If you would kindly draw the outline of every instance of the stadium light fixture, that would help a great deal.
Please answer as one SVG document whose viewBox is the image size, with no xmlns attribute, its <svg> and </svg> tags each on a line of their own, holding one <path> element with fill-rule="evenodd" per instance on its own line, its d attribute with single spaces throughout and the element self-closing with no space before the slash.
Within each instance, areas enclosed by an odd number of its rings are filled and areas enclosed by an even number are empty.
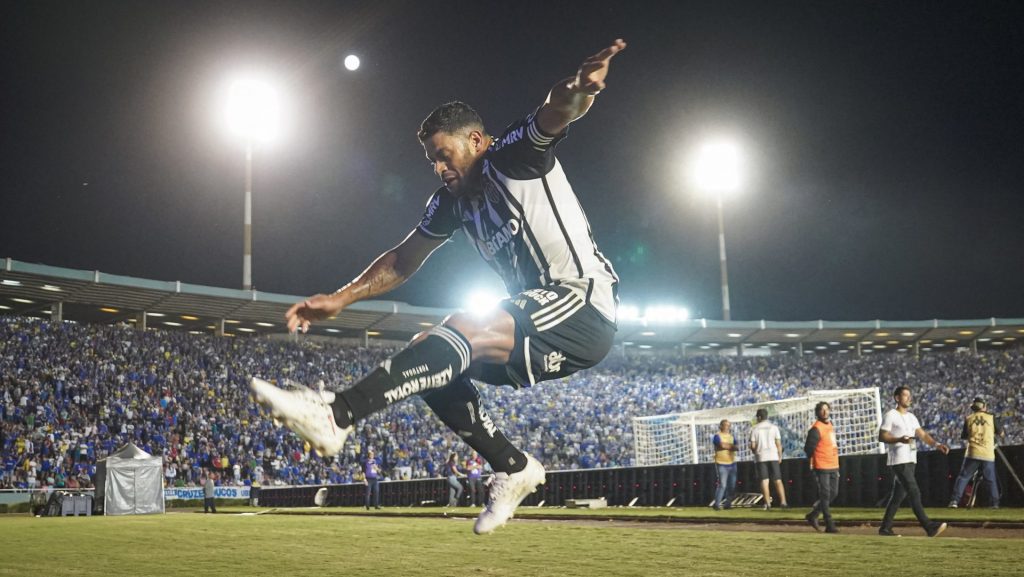
<svg viewBox="0 0 1024 577">
<path fill-rule="evenodd" d="M 279 138 L 283 124 L 282 118 L 284 111 L 279 90 L 268 80 L 256 76 L 238 77 L 230 84 L 225 102 L 225 119 L 228 130 L 236 137 L 244 141 L 246 164 L 243 234 L 243 290 L 252 290 L 252 161 L 254 144 L 267 144 Z"/>
<path fill-rule="evenodd" d="M 729 321 L 731 318 L 723 212 L 723 197 L 734 194 L 740 190 L 743 180 L 744 167 L 741 149 L 735 141 L 720 138 L 705 142 L 695 153 L 689 170 L 692 183 L 701 193 L 713 196 L 716 201 L 718 229 L 723 320 Z"/>
<path fill-rule="evenodd" d="M 0 284 L 6 285 L 9 286 L 21 286 L 21 282 L 16 280 L 9 279 L 5 279 L 1 281 L 0 280 Z"/>
<path fill-rule="evenodd" d="M 225 120 L 229 131 L 235 136 L 244 140 L 263 143 L 271 142 L 280 135 L 282 125 L 281 118 L 283 110 L 280 93 L 267 79 L 256 76 L 245 76 L 234 79 L 229 86 L 225 106 Z"/>
<path fill-rule="evenodd" d="M 36 302 L 31 300 L 22 298 L 12 297 L 11 300 L 18 303 L 25 304 L 33 304 Z"/>
<path fill-rule="evenodd" d="M 734 140 L 723 138 L 717 138 L 706 142 L 698 148 L 691 166 L 691 178 L 699 191 L 719 198 L 723 195 L 736 193 L 740 189 L 743 178 L 743 162 L 741 150 L 738 144 Z"/>
</svg>

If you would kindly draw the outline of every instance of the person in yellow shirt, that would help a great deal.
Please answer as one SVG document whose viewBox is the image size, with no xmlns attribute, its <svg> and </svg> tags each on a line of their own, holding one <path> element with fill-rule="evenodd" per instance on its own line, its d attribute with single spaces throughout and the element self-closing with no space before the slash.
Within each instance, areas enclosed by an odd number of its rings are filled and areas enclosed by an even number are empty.
<svg viewBox="0 0 1024 577">
<path fill-rule="evenodd" d="M 1004 432 L 992 413 L 986 411 L 987 407 L 984 398 L 976 397 L 971 404 L 971 414 L 965 418 L 961 438 L 967 441 L 967 448 L 960 473 L 955 483 L 953 493 L 948 507 L 957 508 L 968 483 L 980 469 L 988 487 L 991 508 L 998 508 L 1000 496 L 995 473 L 995 457 L 996 437 L 1004 437 Z"/>
<path fill-rule="evenodd" d="M 731 433 L 731 423 L 724 419 L 720 423 L 718 432 L 713 438 L 715 453 L 714 457 L 718 476 L 718 486 L 716 490 L 713 507 L 716 511 L 722 508 L 729 509 L 735 494 L 735 488 L 737 477 L 737 467 L 735 461 L 735 455 L 738 448 Z"/>
</svg>

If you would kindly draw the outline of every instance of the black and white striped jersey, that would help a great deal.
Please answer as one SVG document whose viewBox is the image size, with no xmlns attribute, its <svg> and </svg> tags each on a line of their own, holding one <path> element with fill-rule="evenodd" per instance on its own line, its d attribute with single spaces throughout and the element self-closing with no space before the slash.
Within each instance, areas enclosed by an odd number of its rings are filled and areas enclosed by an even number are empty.
<svg viewBox="0 0 1024 577">
<path fill-rule="evenodd" d="M 537 125 L 534 113 L 507 126 L 500 137 L 494 139 L 484 157 L 483 194 L 458 198 L 442 187 L 432 194 L 418 228 L 420 233 L 432 238 L 450 238 L 460 227 L 475 244 L 479 253 L 502 278 L 510 294 L 557 284 L 572 288 L 611 322 L 615 322 L 617 276 L 608 260 L 598 249 L 585 214 L 554 152 L 554 147 L 566 134 L 551 136 L 543 133 Z"/>
</svg>

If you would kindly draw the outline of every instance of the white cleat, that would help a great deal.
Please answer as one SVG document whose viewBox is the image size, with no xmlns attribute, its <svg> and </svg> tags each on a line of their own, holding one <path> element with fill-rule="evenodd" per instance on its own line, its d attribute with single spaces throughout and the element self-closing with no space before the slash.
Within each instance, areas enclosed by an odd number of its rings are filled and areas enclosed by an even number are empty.
<svg viewBox="0 0 1024 577">
<path fill-rule="evenodd" d="M 288 390 L 282 389 L 264 380 L 253 377 L 250 383 L 251 394 L 257 402 L 268 410 L 276 423 L 280 423 L 293 431 L 305 440 L 322 456 L 333 456 L 341 451 L 349 434 L 355 429 L 351 426 L 343 429 L 336 425 L 331 405 L 336 395 L 321 388 L 317 392 L 300 384 L 293 384 L 294 389 Z"/>
<path fill-rule="evenodd" d="M 527 465 L 522 471 L 510 475 L 505 473 L 497 473 L 492 477 L 493 481 L 490 486 L 490 494 L 487 504 L 476 520 L 473 531 L 477 534 L 488 534 L 507 523 L 520 503 L 540 485 L 546 482 L 545 470 L 541 464 L 531 456 L 527 454 Z"/>
</svg>

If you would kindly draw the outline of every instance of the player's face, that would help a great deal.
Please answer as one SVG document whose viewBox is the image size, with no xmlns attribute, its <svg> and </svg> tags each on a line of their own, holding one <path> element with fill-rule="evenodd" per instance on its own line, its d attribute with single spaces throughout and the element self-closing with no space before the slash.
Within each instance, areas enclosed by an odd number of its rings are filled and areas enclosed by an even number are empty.
<svg viewBox="0 0 1024 577">
<path fill-rule="evenodd" d="M 439 176 L 450 192 L 457 196 L 465 196 L 479 190 L 482 170 L 482 158 L 486 148 L 485 138 L 479 131 L 471 131 L 465 134 L 454 134 L 443 132 L 436 133 L 422 143 L 428 160 L 431 162 L 434 173 Z"/>
<path fill-rule="evenodd" d="M 826 404 L 820 410 L 820 421 L 827 423 L 830 417 L 830 409 Z"/>
</svg>

